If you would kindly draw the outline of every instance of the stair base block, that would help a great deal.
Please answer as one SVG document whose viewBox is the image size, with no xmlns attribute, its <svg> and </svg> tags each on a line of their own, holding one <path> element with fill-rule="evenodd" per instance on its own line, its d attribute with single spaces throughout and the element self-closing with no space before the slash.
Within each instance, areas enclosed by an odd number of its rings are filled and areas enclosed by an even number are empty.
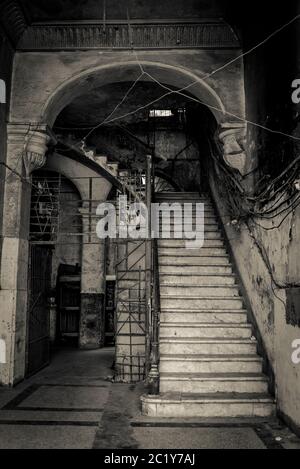
<svg viewBox="0 0 300 469">
<path fill-rule="evenodd" d="M 221 394 L 223 393 L 207 394 L 185 394 L 163 393 L 157 396 L 147 395 L 142 396 L 142 414 L 145 416 L 167 418 L 218 417 L 230 418 L 239 417 L 269 417 L 274 416 L 275 408 L 273 400 L 266 394 L 259 394 L 255 395 L 251 394 L 237 393 Z"/>
</svg>

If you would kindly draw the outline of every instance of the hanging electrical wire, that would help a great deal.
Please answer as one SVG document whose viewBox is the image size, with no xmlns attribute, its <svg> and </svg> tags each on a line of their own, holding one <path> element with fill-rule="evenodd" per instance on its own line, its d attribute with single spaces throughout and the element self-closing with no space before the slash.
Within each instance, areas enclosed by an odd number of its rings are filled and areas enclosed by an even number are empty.
<svg viewBox="0 0 300 469">
<path fill-rule="evenodd" d="M 284 136 L 300 142 L 300 138 L 293 135 L 270 128 L 256 122 L 251 121 L 228 111 L 216 107 L 184 93 L 188 89 L 197 84 L 200 80 L 195 80 L 178 90 L 174 90 L 163 84 L 148 72 L 146 72 L 139 59 L 132 40 L 132 29 L 129 12 L 129 8 L 127 6 L 127 16 L 129 36 L 132 49 L 141 72 L 140 75 L 113 111 L 101 122 L 97 125 L 92 127 L 55 127 L 62 130 L 90 130 L 83 139 L 84 141 L 98 128 L 107 123 L 115 122 L 117 120 L 123 119 L 155 104 L 166 97 L 172 94 L 178 94 L 183 96 L 188 99 L 195 101 L 223 114 L 233 117 L 250 125 L 256 126 L 266 131 Z M 145 74 L 163 88 L 168 90 L 168 92 L 143 106 L 139 107 L 135 110 L 114 118 L 111 117 L 123 103 L 136 84 Z M 212 76 L 231 65 L 237 61 L 242 59 L 263 45 L 287 27 L 300 18 L 300 15 L 297 15 L 288 22 L 281 26 L 257 44 L 248 50 L 228 61 L 224 64 L 211 72 L 201 77 L 201 82 L 206 81 Z M 105 27 L 105 20 L 102 21 Z M 104 13 L 105 11 L 105 3 L 104 5 Z"/>
<path fill-rule="evenodd" d="M 215 169 L 216 178 L 217 176 L 225 187 L 226 197 L 232 218 L 238 223 L 250 219 L 258 218 L 268 220 L 274 219 L 281 215 L 284 215 L 279 225 L 272 227 L 266 227 L 260 224 L 260 228 L 273 229 L 280 227 L 289 214 L 297 207 L 300 196 L 295 184 L 299 174 L 300 164 L 300 157 L 295 158 L 283 172 L 266 185 L 268 186 L 255 196 L 249 197 L 239 183 L 233 171 L 224 163 L 221 150 L 215 142 L 214 149 L 211 141 L 209 141 L 210 153 L 215 166 L 223 174 L 222 178 Z M 275 198 L 275 202 L 269 207 L 270 201 Z M 278 185 L 276 190 L 273 188 Z"/>
</svg>

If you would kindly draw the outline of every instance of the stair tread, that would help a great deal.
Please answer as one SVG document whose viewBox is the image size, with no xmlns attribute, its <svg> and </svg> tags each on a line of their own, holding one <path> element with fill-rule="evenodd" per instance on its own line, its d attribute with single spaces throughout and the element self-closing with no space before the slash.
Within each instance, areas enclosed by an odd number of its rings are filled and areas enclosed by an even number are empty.
<svg viewBox="0 0 300 469">
<path fill-rule="evenodd" d="M 240 323 L 242 324 L 234 323 L 209 323 L 187 322 L 173 322 L 161 321 L 159 326 L 178 327 L 191 327 L 195 328 L 199 327 L 204 328 L 240 328 L 250 329 L 252 328 L 251 324 L 247 323 Z"/>
<path fill-rule="evenodd" d="M 231 273 L 207 273 L 209 274 L 193 273 L 192 275 L 189 273 L 185 273 L 181 271 L 182 272 L 176 272 L 160 273 L 160 277 L 163 276 L 175 276 L 186 277 L 190 278 L 191 276 L 204 277 L 227 277 L 234 278 L 236 277 L 235 274 Z"/>
<path fill-rule="evenodd" d="M 196 193 L 191 193 L 187 194 L 174 194 L 174 196 L 156 195 L 155 197 L 156 199 L 160 199 L 162 201 L 167 201 L 165 202 L 177 200 L 178 201 L 182 201 L 183 203 L 187 203 L 191 200 L 196 202 L 197 201 L 206 201 L 212 204 L 212 202 L 210 198 L 205 195 L 200 195 Z"/>
<path fill-rule="evenodd" d="M 204 284 L 206 285 L 200 284 L 201 285 L 197 284 L 193 285 L 189 284 L 180 284 L 172 282 L 166 282 L 160 285 L 167 287 L 175 287 L 182 288 L 180 287 L 189 288 L 196 288 L 194 287 L 201 288 L 226 288 L 237 289 L 238 287 L 237 285 L 223 284 Z"/>
<path fill-rule="evenodd" d="M 240 300 L 243 298 L 240 296 L 195 296 L 190 296 L 189 294 L 188 298 L 191 299 L 211 300 L 213 299 L 214 301 L 215 299 L 222 300 Z M 186 296 L 182 296 L 178 295 L 179 296 L 167 295 L 163 295 L 165 294 L 161 295 L 161 298 L 178 299 L 185 299 L 186 301 L 187 297 Z"/>
<path fill-rule="evenodd" d="M 196 253 L 195 254 L 189 253 L 160 253 L 159 255 L 162 257 L 168 257 L 178 259 L 178 258 L 187 257 L 191 257 L 196 258 L 200 257 L 201 258 L 205 257 L 210 258 L 228 258 L 228 254 L 216 253 L 218 254 L 207 254 L 203 255 Z M 199 248 L 200 249 L 206 249 L 204 248 Z M 197 250 L 198 252 L 198 248 L 197 247 Z"/>
<path fill-rule="evenodd" d="M 199 196 L 200 192 L 196 191 L 160 191 L 155 193 L 156 197 L 158 195 L 174 195 L 181 194 L 179 195 L 194 194 L 198 194 Z M 208 195 L 207 191 L 200 194 L 205 194 Z"/>
<path fill-rule="evenodd" d="M 229 338 L 219 337 L 209 338 L 203 337 L 204 338 L 199 338 L 171 337 L 161 337 L 161 342 L 169 341 L 176 342 L 181 342 L 188 343 L 186 342 L 195 343 L 199 343 L 197 342 L 206 343 L 213 343 L 217 342 L 218 343 L 222 342 L 227 343 L 256 343 L 256 339 L 238 338 Z"/>
<path fill-rule="evenodd" d="M 249 372 L 245 373 L 241 372 L 231 373 L 233 372 L 217 373 L 211 373 L 187 372 L 183 373 L 179 372 L 161 372 L 160 375 L 161 377 L 191 379 L 199 378 L 211 380 L 212 379 L 226 380 L 227 379 L 246 380 L 255 378 L 262 381 L 267 381 L 266 376 L 262 373 L 253 373 Z"/>
<path fill-rule="evenodd" d="M 183 197 L 166 198 L 162 197 L 156 198 L 157 201 L 159 199 L 160 202 L 167 202 L 165 203 L 172 202 L 177 202 L 183 205 L 185 203 L 194 204 L 199 203 L 203 203 L 208 205 L 213 208 L 213 204 L 212 204 L 211 200 L 205 197 L 197 196 L 193 197 L 192 195 L 191 197 L 186 199 Z"/>
<path fill-rule="evenodd" d="M 197 217 L 189 217 L 185 216 L 187 217 L 183 217 L 171 218 L 170 220 L 170 224 L 172 225 L 177 224 L 175 225 L 180 225 L 183 219 L 184 221 L 186 218 L 196 220 Z M 213 220 L 207 220 L 208 216 L 207 219 L 204 215 L 204 218 L 205 224 L 209 224 L 218 225 L 219 227 L 219 223 L 217 219 L 214 218 L 216 217 L 210 217 L 208 218 L 213 218 Z M 174 220 L 178 220 L 178 222 L 174 223 Z M 161 217 L 160 222 L 162 219 Z M 169 226 L 168 224 L 167 226 Z M 163 227 L 163 224 L 162 225 Z"/>
<path fill-rule="evenodd" d="M 213 309 L 209 308 L 205 309 L 191 309 L 183 308 L 185 309 L 175 308 L 161 308 L 161 312 L 165 312 L 184 313 L 208 313 L 208 312 L 212 313 L 235 314 L 240 314 L 242 313 L 247 314 L 247 310 L 243 309 L 226 309 L 228 308 Z"/>
<path fill-rule="evenodd" d="M 234 354 L 229 355 L 227 354 L 217 355 L 213 354 L 209 355 L 199 354 L 161 354 L 160 357 L 161 361 L 163 359 L 169 360 L 167 359 L 181 360 L 206 361 L 211 361 L 215 360 L 220 361 L 255 361 L 262 362 L 262 358 L 256 354 L 255 355 L 251 354 L 238 354 L 234 355 Z"/>
<path fill-rule="evenodd" d="M 155 193 L 155 197 L 160 198 L 164 197 L 167 198 L 171 198 L 181 196 L 184 198 L 184 197 L 191 196 L 204 197 L 210 200 L 208 193 L 200 193 L 196 191 L 190 192 L 179 192 L 175 191 L 169 192 L 165 192 L 161 191 L 163 192 L 157 192 Z"/>
<path fill-rule="evenodd" d="M 206 401 L 215 402 L 213 401 L 236 402 L 238 401 L 243 402 L 254 402 L 252 401 L 261 402 L 265 402 L 274 403 L 274 399 L 273 399 L 266 393 L 239 393 L 235 392 L 225 393 L 185 393 L 168 392 L 157 395 L 147 395 L 146 398 L 155 401 L 155 400 L 176 401 Z"/>
<path fill-rule="evenodd" d="M 232 265 L 231 263 L 223 264 L 217 264 L 201 265 L 195 264 L 197 265 L 189 264 L 179 264 L 159 262 L 159 265 L 162 266 L 176 266 L 182 269 L 182 267 L 222 267 L 232 267 Z M 222 256 L 218 256 L 216 257 L 220 257 Z M 204 257 L 203 255 L 202 257 Z M 210 257 L 209 255 L 208 257 Z"/>
</svg>

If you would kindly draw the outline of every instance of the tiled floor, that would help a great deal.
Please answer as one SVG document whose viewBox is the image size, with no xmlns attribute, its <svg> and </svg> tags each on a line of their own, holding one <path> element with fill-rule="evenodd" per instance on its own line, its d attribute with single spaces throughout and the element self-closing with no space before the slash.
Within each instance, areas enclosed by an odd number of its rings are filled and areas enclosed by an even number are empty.
<svg viewBox="0 0 300 469">
<path fill-rule="evenodd" d="M 0 448 L 92 448 L 100 420 L 110 392 L 111 382 L 107 379 L 112 373 L 110 368 L 113 361 L 113 349 L 106 349 L 95 351 L 81 351 L 71 349 L 62 351 L 54 357 L 50 366 L 13 389 L 0 389 Z"/>
<path fill-rule="evenodd" d="M 300 448 L 300 440 L 283 425 L 276 420 L 268 421 L 263 420 L 223 419 L 214 420 L 196 419 L 179 420 L 175 419 L 162 420 L 142 417 L 140 413 L 140 396 L 144 391 L 143 383 L 132 385 L 111 382 L 114 349 L 105 349 L 94 351 L 83 351 L 68 349 L 54 356 L 51 365 L 13 389 L 0 388 L 0 449 L 23 448 L 55 448 L 150 449 L 162 449 L 183 448 L 187 449 L 216 448 Z"/>
</svg>

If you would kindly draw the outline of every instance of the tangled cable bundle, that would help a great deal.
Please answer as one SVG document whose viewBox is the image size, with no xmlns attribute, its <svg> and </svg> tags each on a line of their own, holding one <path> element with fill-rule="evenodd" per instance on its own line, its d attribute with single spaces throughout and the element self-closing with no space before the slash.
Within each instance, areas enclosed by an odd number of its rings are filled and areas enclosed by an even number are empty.
<svg viewBox="0 0 300 469">
<path fill-rule="evenodd" d="M 215 173 L 226 196 L 227 205 L 233 224 L 238 224 L 251 220 L 257 225 L 266 230 L 272 230 L 280 227 L 289 215 L 297 208 L 300 203 L 300 156 L 298 156 L 277 176 L 274 179 L 263 185 L 259 183 L 259 187 L 254 195 L 247 194 L 236 175 L 234 170 L 232 170 L 223 162 L 221 150 L 218 144 L 214 144 L 215 152 L 211 143 L 210 144 L 211 157 L 214 163 Z M 268 221 L 283 215 L 278 225 L 270 226 L 264 226 L 256 221 L 257 218 Z"/>
</svg>

